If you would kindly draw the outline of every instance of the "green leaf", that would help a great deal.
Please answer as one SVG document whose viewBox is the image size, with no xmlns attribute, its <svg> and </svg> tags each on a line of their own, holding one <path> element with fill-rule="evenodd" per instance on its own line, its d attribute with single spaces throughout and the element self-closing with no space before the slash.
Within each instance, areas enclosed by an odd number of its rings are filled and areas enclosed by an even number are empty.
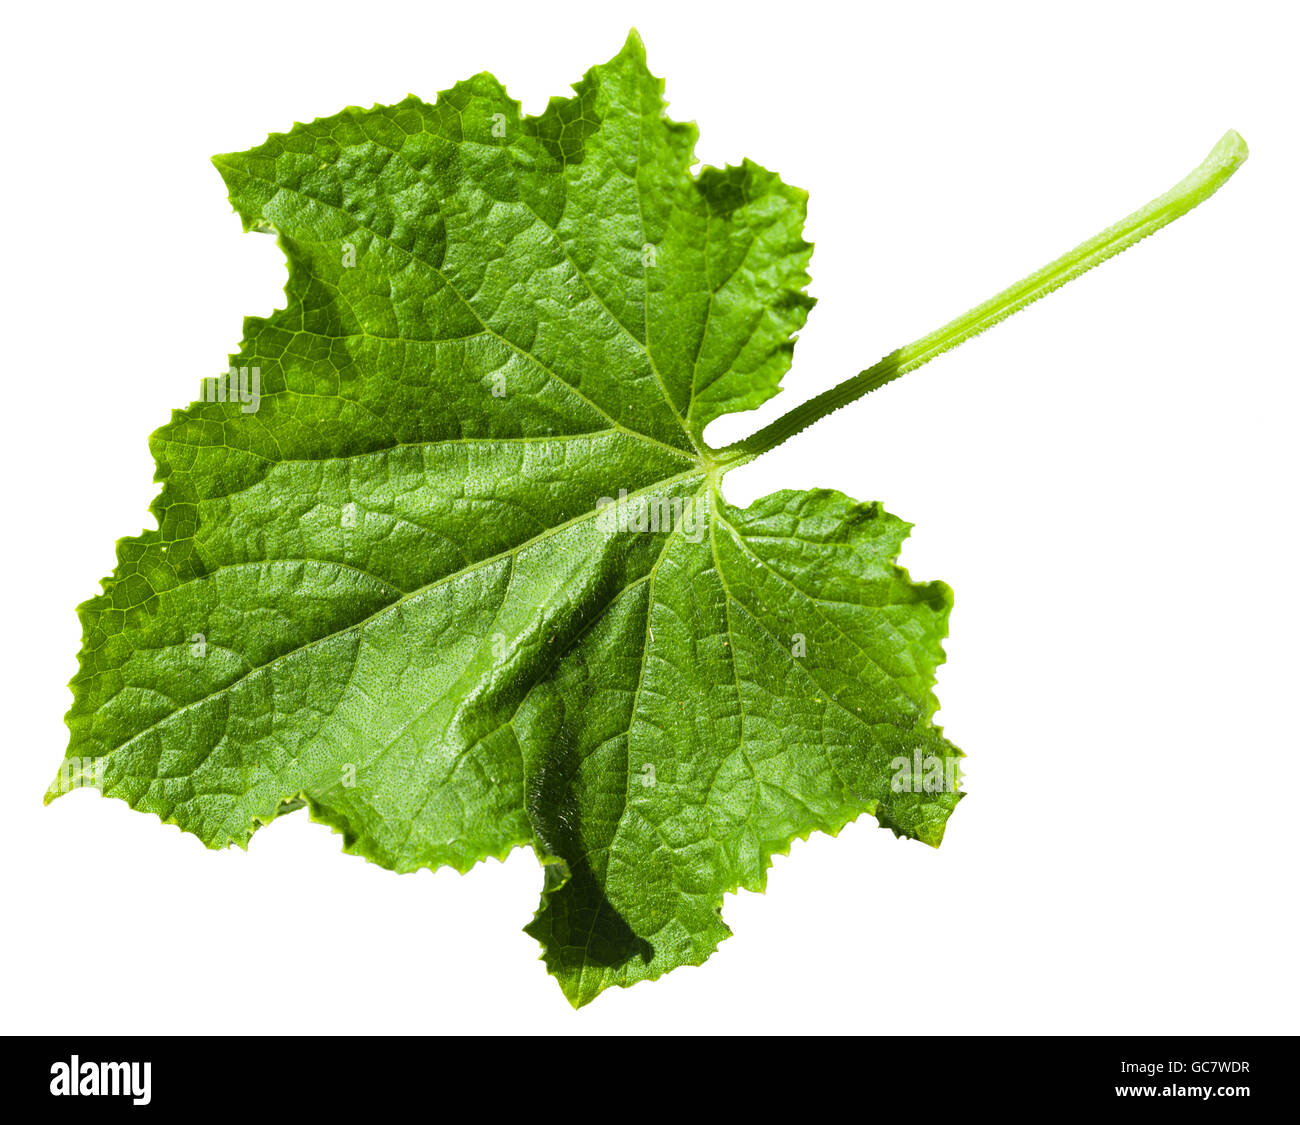
<svg viewBox="0 0 1300 1125">
<path fill-rule="evenodd" d="M 719 911 L 728 890 L 762 890 L 771 856 L 816 830 L 832 833 L 865 811 L 896 833 L 937 845 L 959 796 L 955 749 L 933 724 L 933 685 L 952 596 L 942 583 L 915 584 L 894 562 L 910 525 L 833 491 L 780 492 L 739 510 L 721 496 L 721 476 L 762 448 L 709 449 L 700 435 L 714 417 L 759 406 L 776 392 L 809 309 L 804 194 L 753 163 L 692 173 L 695 127 L 671 122 L 637 36 L 538 117 L 526 117 L 491 75 L 479 75 L 425 102 L 342 111 L 215 160 L 246 229 L 275 232 L 290 264 L 285 309 L 248 321 L 229 375 L 151 437 L 161 492 L 151 507 L 159 528 L 119 542 L 117 570 L 79 611 L 85 628 L 65 762 L 47 797 L 90 783 L 219 847 L 246 843 L 258 826 L 299 807 L 344 835 L 344 849 L 398 871 L 471 865 L 528 844 L 546 867 L 541 906 L 529 929 L 572 1003 L 706 958 L 729 933 Z"/>
</svg>

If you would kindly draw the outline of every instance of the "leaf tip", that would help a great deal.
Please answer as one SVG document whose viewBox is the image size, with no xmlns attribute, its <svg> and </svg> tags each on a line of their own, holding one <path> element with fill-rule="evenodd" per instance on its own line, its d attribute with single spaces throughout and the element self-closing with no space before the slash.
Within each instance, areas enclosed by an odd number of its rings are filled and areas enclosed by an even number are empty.
<svg viewBox="0 0 1300 1125">
<path fill-rule="evenodd" d="M 637 29 L 633 26 L 629 31 L 620 53 L 637 59 L 643 63 L 646 59 L 646 51 L 644 41 Z"/>
</svg>

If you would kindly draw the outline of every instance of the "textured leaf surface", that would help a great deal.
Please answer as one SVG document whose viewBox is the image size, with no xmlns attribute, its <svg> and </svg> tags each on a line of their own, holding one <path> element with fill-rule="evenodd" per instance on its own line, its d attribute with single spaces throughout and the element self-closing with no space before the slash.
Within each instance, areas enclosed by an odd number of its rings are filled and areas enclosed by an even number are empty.
<svg viewBox="0 0 1300 1125">
<path fill-rule="evenodd" d="M 345 849 L 399 871 L 473 863 L 530 844 L 547 867 L 541 907 L 529 929 L 572 1002 L 706 958 L 729 932 L 719 914 L 725 891 L 762 888 L 770 856 L 814 830 L 832 832 L 865 811 L 900 834 L 937 844 L 959 792 L 894 792 L 892 761 L 919 753 L 947 763 L 959 754 L 930 722 L 950 594 L 941 583 L 915 584 L 893 563 L 909 525 L 836 492 L 776 493 L 741 511 L 720 496 L 721 462 L 700 437 L 715 416 L 755 407 L 775 393 L 808 310 L 803 194 L 755 164 L 691 173 L 695 127 L 670 121 L 636 36 L 536 119 L 525 117 L 492 76 L 479 75 L 426 102 L 345 111 L 215 160 L 246 228 L 276 232 L 290 265 L 285 309 L 248 321 L 234 367 L 260 371 L 260 403 L 195 402 L 151 438 L 163 490 L 152 507 L 159 529 L 120 542 L 116 572 L 80 611 L 84 626 L 68 757 L 98 767 L 104 791 L 196 834 L 211 847 L 245 843 L 258 825 L 301 805 L 345 835 Z"/>
</svg>

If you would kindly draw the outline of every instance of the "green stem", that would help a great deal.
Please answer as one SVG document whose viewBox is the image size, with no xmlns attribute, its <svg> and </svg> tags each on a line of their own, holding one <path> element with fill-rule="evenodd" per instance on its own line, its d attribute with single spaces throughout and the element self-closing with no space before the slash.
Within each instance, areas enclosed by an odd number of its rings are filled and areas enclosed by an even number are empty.
<svg viewBox="0 0 1300 1125">
<path fill-rule="evenodd" d="M 830 413 L 916 368 L 986 329 L 1185 214 L 1217 191 L 1246 159 L 1249 151 L 1243 139 L 1231 129 L 1220 139 L 1203 163 L 1172 189 L 1074 249 L 929 335 L 893 352 L 868 369 L 813 398 L 748 437 L 718 451 L 717 460 L 723 464 L 746 461 L 777 446 Z"/>
</svg>

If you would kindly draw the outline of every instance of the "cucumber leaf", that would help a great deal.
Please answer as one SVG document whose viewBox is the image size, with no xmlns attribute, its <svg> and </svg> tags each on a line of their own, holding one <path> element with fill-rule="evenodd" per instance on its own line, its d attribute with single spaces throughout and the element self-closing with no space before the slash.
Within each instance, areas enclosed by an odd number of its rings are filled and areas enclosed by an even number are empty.
<svg viewBox="0 0 1300 1125">
<path fill-rule="evenodd" d="M 246 229 L 275 233 L 290 265 L 284 309 L 248 321 L 228 375 L 154 434 L 157 529 L 119 542 L 117 570 L 79 611 L 84 627 L 66 759 L 50 798 L 82 778 L 214 846 L 245 845 L 257 827 L 299 807 L 344 835 L 344 849 L 399 872 L 448 865 L 460 870 L 530 845 L 545 867 L 541 906 L 529 929 L 571 1003 L 705 959 L 729 933 L 719 911 L 728 890 L 762 890 L 771 856 L 814 831 L 834 832 L 864 812 L 899 834 L 937 845 L 961 792 L 951 783 L 958 752 L 931 722 L 951 594 L 942 583 L 914 583 L 894 562 L 910 525 L 834 491 L 778 492 L 740 510 L 723 499 L 720 478 L 739 458 L 706 446 L 701 433 L 715 417 L 756 407 L 776 393 L 809 308 L 804 194 L 754 163 L 693 173 L 695 127 L 671 121 L 635 32 L 620 53 L 532 118 L 486 73 L 424 101 L 343 111 L 214 160 Z M 944 785 L 898 785 L 899 761 L 938 764 Z"/>
</svg>

